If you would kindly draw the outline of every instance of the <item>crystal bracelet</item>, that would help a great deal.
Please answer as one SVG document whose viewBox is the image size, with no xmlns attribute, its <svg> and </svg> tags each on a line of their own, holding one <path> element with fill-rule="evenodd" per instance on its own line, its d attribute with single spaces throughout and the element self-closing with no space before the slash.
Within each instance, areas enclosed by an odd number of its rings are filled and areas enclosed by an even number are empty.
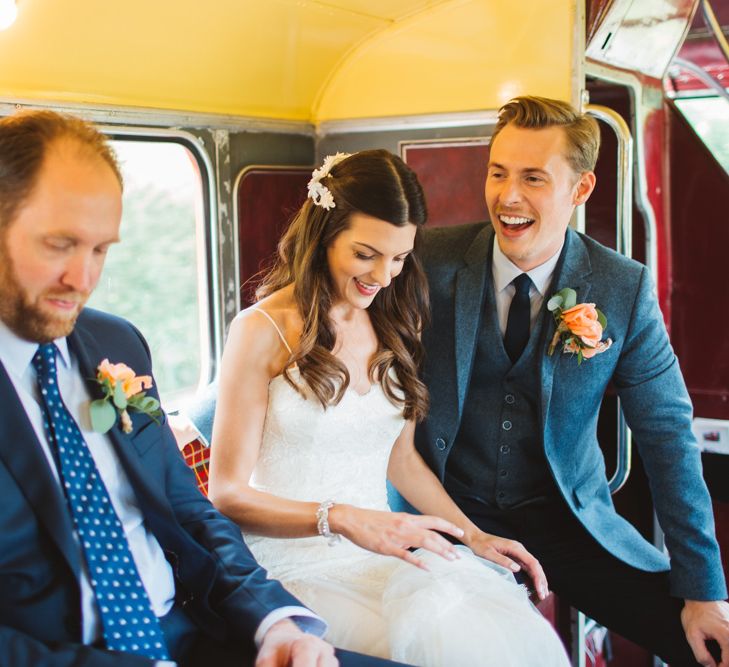
<svg viewBox="0 0 729 667">
<path fill-rule="evenodd" d="M 334 506 L 335 503 L 331 499 L 321 502 L 316 512 L 317 528 L 319 534 L 326 539 L 329 546 L 333 546 L 341 540 L 341 535 L 331 532 L 328 520 L 329 509 Z"/>
</svg>

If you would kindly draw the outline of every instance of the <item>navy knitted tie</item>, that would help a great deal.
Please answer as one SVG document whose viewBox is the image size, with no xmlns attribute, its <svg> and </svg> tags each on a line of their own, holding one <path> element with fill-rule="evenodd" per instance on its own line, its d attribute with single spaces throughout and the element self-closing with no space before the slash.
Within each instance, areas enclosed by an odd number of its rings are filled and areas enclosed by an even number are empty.
<svg viewBox="0 0 729 667">
<path fill-rule="evenodd" d="M 504 346 L 513 364 L 519 359 L 529 339 L 531 316 L 531 307 L 529 294 L 532 281 L 526 273 L 522 273 L 512 281 L 516 290 L 509 309 L 506 330 L 504 338 Z"/>
<path fill-rule="evenodd" d="M 55 447 L 62 482 L 84 555 L 101 618 L 106 646 L 112 650 L 136 654 L 158 660 L 169 659 L 163 634 L 158 619 L 154 613 L 134 561 L 120 521 L 113 507 L 109 495 L 79 428 L 62 401 L 57 381 L 56 358 L 57 347 L 52 343 L 41 344 L 33 359 L 44 409 L 44 426 L 48 440 Z"/>
</svg>

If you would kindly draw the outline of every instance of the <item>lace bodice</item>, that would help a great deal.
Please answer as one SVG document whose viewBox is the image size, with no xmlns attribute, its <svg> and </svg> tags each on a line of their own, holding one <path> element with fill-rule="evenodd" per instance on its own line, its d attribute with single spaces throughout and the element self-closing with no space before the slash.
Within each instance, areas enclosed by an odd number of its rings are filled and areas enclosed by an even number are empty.
<svg viewBox="0 0 729 667">
<path fill-rule="evenodd" d="M 324 409 L 303 383 L 305 397 L 296 391 L 281 374 L 270 381 L 267 413 L 259 457 L 251 479 L 251 486 L 261 491 L 296 500 L 319 502 L 329 499 L 371 509 L 387 510 L 386 471 L 392 445 L 404 426 L 403 410 L 390 402 L 378 383 L 372 385 L 367 393 L 362 396 L 350 387 L 339 403 Z M 343 558 L 351 559 L 354 551 L 370 554 L 345 541 L 333 549 L 321 537 L 286 539 L 255 536 L 247 533 L 245 537 L 255 556 L 275 577 L 285 576 L 290 568 L 302 562 L 302 549 L 311 551 L 304 562 L 310 562 Z M 302 382 L 295 366 L 291 371 L 295 381 Z"/>
</svg>

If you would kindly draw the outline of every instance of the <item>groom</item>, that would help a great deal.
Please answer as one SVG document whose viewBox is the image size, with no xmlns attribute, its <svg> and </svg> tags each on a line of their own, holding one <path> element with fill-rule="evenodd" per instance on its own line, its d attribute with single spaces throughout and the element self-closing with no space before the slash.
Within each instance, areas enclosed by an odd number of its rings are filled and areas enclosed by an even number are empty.
<svg viewBox="0 0 729 667">
<path fill-rule="evenodd" d="M 708 492 L 702 478 L 699 450 L 691 432 L 692 407 L 676 359 L 669 342 L 647 268 L 567 228 L 574 209 L 588 199 L 594 187 L 599 138 L 597 123 L 561 101 L 521 96 L 502 107 L 491 144 L 485 192 L 492 223 L 426 230 L 423 256 L 430 283 L 433 321 L 423 337 L 428 354 L 424 373 L 431 393 L 431 414 L 416 432 L 417 449 L 476 527 L 466 541 L 482 551 L 490 539 L 480 531 L 518 540 L 539 559 L 555 592 L 594 619 L 649 649 L 672 665 L 718 664 L 709 653 L 721 649 L 722 667 L 729 666 L 729 610 Z M 598 409 L 610 382 L 616 389 L 648 475 L 658 519 L 665 533 L 669 559 L 651 545 L 613 508 L 596 433 Z M 576 304 L 593 303 L 608 318 L 604 332 L 596 327 L 590 306 L 572 312 L 586 316 L 572 323 L 586 345 L 580 362 L 563 335 L 551 355 L 547 352 L 555 334 L 555 321 L 546 306 L 552 295 L 566 287 L 576 291 Z"/>
<path fill-rule="evenodd" d="M 183 462 L 164 416 L 131 411 L 121 420 L 113 406 L 109 433 L 94 432 L 89 423 L 89 399 L 101 397 L 96 368 L 106 358 L 129 365 L 140 376 L 151 376 L 150 352 L 138 331 L 124 320 L 82 307 L 99 279 L 108 247 L 118 240 L 121 211 L 121 178 L 116 161 L 103 136 L 84 122 L 50 112 L 26 112 L 0 121 L 0 563 L 0 663 L 17 667 L 147 667 L 178 664 L 189 667 L 196 665 L 278 667 L 336 666 L 333 648 L 318 638 L 326 624 L 265 575 L 248 551 L 236 526 L 219 514 L 197 490 L 193 476 Z M 385 665 L 389 662 L 341 653 L 342 665 Z M 124 391 L 113 400 L 123 404 Z"/>
</svg>

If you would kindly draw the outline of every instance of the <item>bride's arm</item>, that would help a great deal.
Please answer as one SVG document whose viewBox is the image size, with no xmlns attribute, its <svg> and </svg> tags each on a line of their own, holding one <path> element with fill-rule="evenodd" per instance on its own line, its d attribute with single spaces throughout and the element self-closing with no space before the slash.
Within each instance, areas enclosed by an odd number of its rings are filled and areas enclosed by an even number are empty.
<svg viewBox="0 0 729 667">
<path fill-rule="evenodd" d="M 408 502 L 420 512 L 442 517 L 465 530 L 462 541 L 480 556 L 515 571 L 523 568 L 534 581 L 535 588 L 540 598 L 546 597 L 548 588 L 545 575 L 538 561 L 519 542 L 488 534 L 478 528 L 462 511 L 448 494 L 437 477 L 424 461 L 414 446 L 415 422 L 409 421 L 403 429 L 395 444 L 390 457 L 387 474 L 388 478 Z"/>
<path fill-rule="evenodd" d="M 260 451 L 268 400 L 268 384 L 286 363 L 288 356 L 271 324 L 262 315 L 248 311 L 237 317 L 232 323 L 222 360 L 210 460 L 209 496 L 216 506 L 248 532 L 275 537 L 304 537 L 318 535 L 316 512 L 323 497 L 310 502 L 294 501 L 253 489 L 249 482 Z M 423 565 L 407 548 L 413 546 L 426 548 L 448 558 L 456 557 L 454 547 L 435 531 L 445 532 L 460 538 L 463 532 L 444 518 L 367 510 L 344 504 L 337 504 L 329 510 L 329 524 L 332 532 L 341 534 L 362 547 L 379 553 L 397 556 L 419 566 Z"/>
<path fill-rule="evenodd" d="M 249 532 L 278 537 L 301 537 L 317 534 L 316 517 L 317 503 L 295 502 L 250 488 L 249 481 L 259 455 L 268 400 L 268 386 L 270 381 L 286 363 L 288 354 L 272 325 L 260 314 L 249 310 L 238 316 L 232 323 L 222 357 L 218 395 L 212 437 L 209 478 L 209 497 L 220 510 Z"/>
</svg>

